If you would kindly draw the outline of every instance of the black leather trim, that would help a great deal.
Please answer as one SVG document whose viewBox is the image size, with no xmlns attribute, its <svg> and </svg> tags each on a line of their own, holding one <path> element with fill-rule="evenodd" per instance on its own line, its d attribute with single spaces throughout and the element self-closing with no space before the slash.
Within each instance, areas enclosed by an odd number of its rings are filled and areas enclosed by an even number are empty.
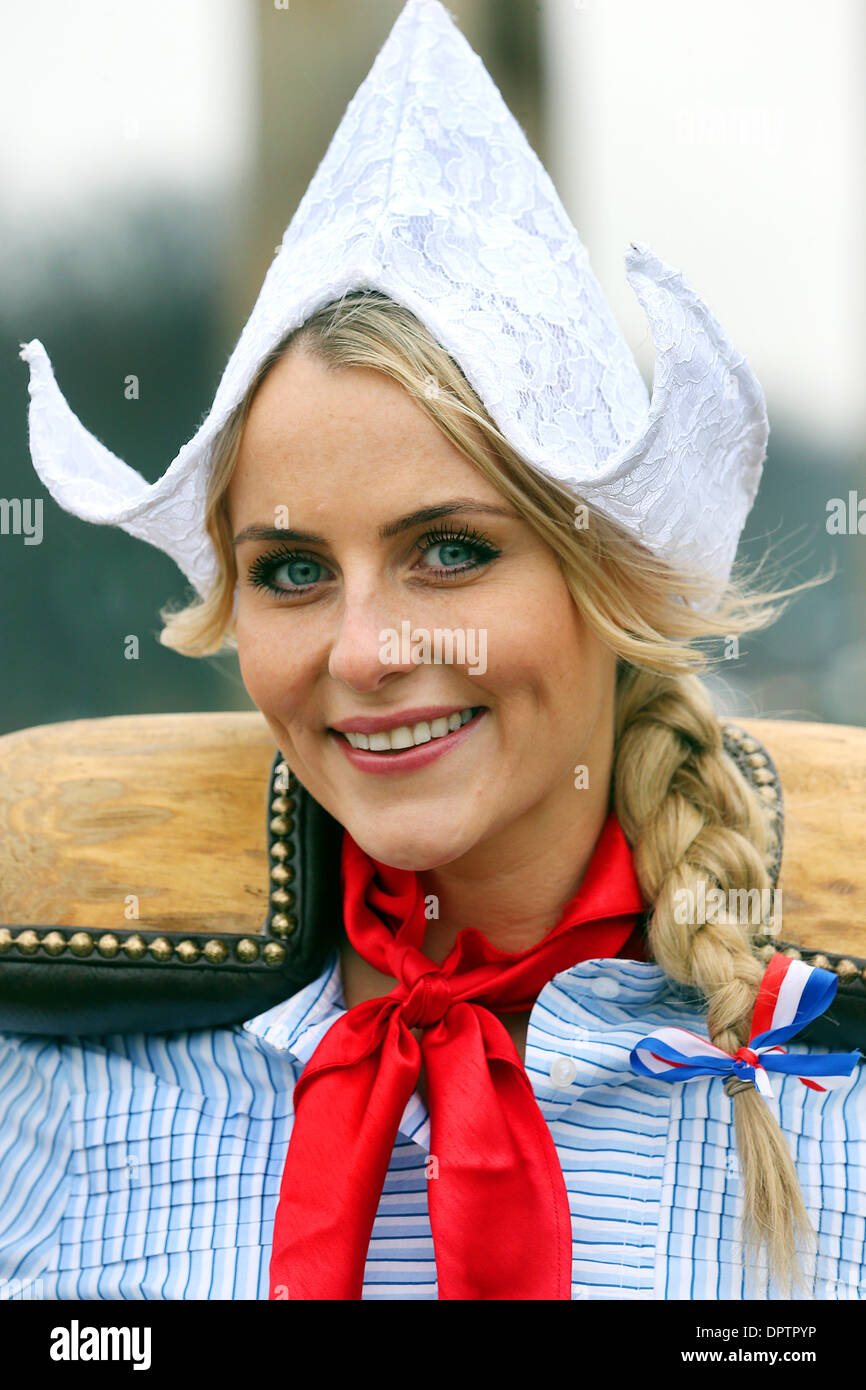
<svg viewBox="0 0 866 1390">
<path fill-rule="evenodd" d="M 182 959 L 192 939 L 179 933 L 138 930 L 112 932 L 47 926 L 0 928 L 0 1031 L 63 1036 L 145 1031 L 153 1033 L 236 1024 L 291 996 L 319 975 L 330 951 L 344 937 L 340 884 L 341 827 L 289 774 L 278 750 L 271 765 L 265 810 L 269 863 L 286 865 L 289 877 L 283 888 L 292 901 L 284 908 L 272 905 L 260 931 L 243 938 L 224 932 L 193 938 L 201 952 L 195 960 Z M 824 953 L 819 960 L 837 973 L 839 982 L 833 1006 L 797 1036 L 797 1040 L 842 1050 L 866 1046 L 866 961 Z M 783 808 L 778 773 L 765 747 L 732 724 L 723 727 L 725 748 L 753 784 L 778 809 L 778 845 L 770 877 L 776 884 L 782 855 Z M 758 943 L 810 960 L 820 955 L 759 934 Z M 71 939 L 92 937 L 90 954 L 72 955 Z M 59 954 L 49 954 L 44 942 L 47 933 L 60 934 L 64 943 Z M 136 936 L 145 944 L 140 959 L 129 960 L 125 953 Z M 204 942 L 216 943 L 223 960 L 206 960 L 201 949 Z M 117 951 L 107 959 L 97 949 L 109 938 L 116 938 Z M 273 807 L 288 804 L 287 816 Z M 155 957 L 160 942 L 162 947 L 163 960 Z"/>
<path fill-rule="evenodd" d="M 140 1031 L 159 1032 L 239 1023 L 290 996 L 319 975 L 330 950 L 342 934 L 339 856 L 343 828 L 294 780 L 286 792 L 275 785 L 284 760 L 278 751 L 272 762 L 265 809 L 269 858 L 279 842 L 286 846 L 294 903 L 290 917 L 298 924 L 288 933 L 275 930 L 276 914 L 272 908 L 259 933 L 241 937 L 227 932 L 195 936 L 194 944 L 220 943 L 225 959 L 184 961 L 176 949 L 192 939 L 189 934 L 138 929 L 110 932 L 58 926 L 7 927 L 0 948 L 0 1031 L 57 1036 Z M 292 803 L 289 830 L 277 834 L 272 807 L 276 796 L 287 796 Z M 30 954 L 33 937 L 42 942 L 48 933 L 59 933 L 67 944 L 60 955 L 50 955 L 41 944 Z M 87 956 L 72 955 L 70 940 L 89 936 L 95 944 Z M 148 951 L 132 961 L 125 954 L 132 938 L 141 938 Z M 112 958 L 102 956 L 96 946 L 110 936 L 121 947 Z M 153 957 L 154 942 L 171 945 L 167 960 Z M 15 943 L 25 938 L 28 952 Z M 255 957 L 241 960 L 243 950 Z M 269 962 L 268 953 L 283 958 Z"/>
<path fill-rule="evenodd" d="M 783 851 L 785 813 L 782 787 L 777 767 L 767 749 L 759 741 L 748 735 L 734 723 L 726 723 L 722 725 L 724 748 L 748 781 L 760 792 L 760 785 L 765 785 L 772 789 L 771 804 L 775 812 L 776 844 L 771 863 L 767 868 L 774 888 L 778 883 Z M 756 781 L 757 774 L 768 773 L 770 781 L 760 784 Z M 758 767 L 749 758 L 757 758 L 761 760 Z"/>
</svg>

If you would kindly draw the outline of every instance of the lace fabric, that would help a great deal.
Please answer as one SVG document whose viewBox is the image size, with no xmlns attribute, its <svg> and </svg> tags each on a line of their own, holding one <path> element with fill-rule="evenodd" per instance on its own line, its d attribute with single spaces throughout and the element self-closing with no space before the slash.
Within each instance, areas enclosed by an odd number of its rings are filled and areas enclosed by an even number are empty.
<svg viewBox="0 0 866 1390">
<path fill-rule="evenodd" d="M 748 365 L 685 279 L 638 242 L 625 253 L 626 274 L 648 318 L 657 355 L 651 398 L 555 188 L 487 72 L 438 0 L 409 0 L 348 108 L 283 238 L 202 425 L 152 486 L 85 429 L 61 395 L 47 353 L 38 338 L 21 347 L 31 371 L 30 444 L 35 469 L 59 504 L 86 521 L 113 524 L 169 553 L 201 595 L 208 592 L 217 574 L 217 556 L 202 525 L 213 438 L 242 398 L 265 354 L 317 309 L 356 287 L 379 289 L 412 310 L 457 362 L 510 444 L 543 474 L 566 483 L 660 554 L 698 566 L 723 584 L 760 478 L 768 431 L 763 393 Z"/>
</svg>

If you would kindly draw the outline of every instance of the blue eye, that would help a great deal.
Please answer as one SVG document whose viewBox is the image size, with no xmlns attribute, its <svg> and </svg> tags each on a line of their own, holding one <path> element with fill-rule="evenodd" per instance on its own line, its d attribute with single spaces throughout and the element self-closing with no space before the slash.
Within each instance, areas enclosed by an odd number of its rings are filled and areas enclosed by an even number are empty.
<svg viewBox="0 0 866 1390">
<path fill-rule="evenodd" d="M 323 567 L 318 561 L 302 557 L 287 562 L 277 568 L 286 568 L 289 576 L 289 581 L 292 585 L 300 587 L 317 582 L 318 576 L 314 571 L 321 571 Z"/>
<path fill-rule="evenodd" d="M 326 568 L 314 557 L 291 551 L 284 550 L 260 556 L 248 570 L 248 580 L 254 587 L 263 589 L 278 596 L 292 596 L 311 588 L 320 582 L 320 573 Z M 289 579 L 289 584 L 275 584 L 272 579 L 281 570 L 287 570 Z"/>
<path fill-rule="evenodd" d="M 418 548 L 424 557 L 439 555 L 432 565 L 424 563 L 414 568 L 437 580 L 453 580 L 482 567 L 502 553 L 484 535 L 470 526 L 464 526 L 458 531 L 444 525 L 424 534 L 418 541 Z M 330 573 L 322 562 L 311 555 L 282 548 L 257 558 L 248 571 L 248 579 L 251 585 L 281 598 L 293 598 L 313 591 Z M 286 571 L 288 582 L 274 583 L 278 571 Z"/>
<path fill-rule="evenodd" d="M 445 525 L 428 532 L 422 537 L 419 546 L 423 549 L 426 542 L 426 553 L 439 552 L 439 567 L 429 566 L 432 576 L 441 579 L 455 579 L 488 563 L 502 553 L 487 537 L 470 526 L 464 526 L 459 531 Z M 429 568 L 423 564 L 422 569 Z"/>
<path fill-rule="evenodd" d="M 427 554 L 438 551 L 440 555 L 439 563 L 446 567 L 458 566 L 466 557 L 472 553 L 472 547 L 467 545 L 454 542 L 440 543 L 429 548 Z"/>
</svg>

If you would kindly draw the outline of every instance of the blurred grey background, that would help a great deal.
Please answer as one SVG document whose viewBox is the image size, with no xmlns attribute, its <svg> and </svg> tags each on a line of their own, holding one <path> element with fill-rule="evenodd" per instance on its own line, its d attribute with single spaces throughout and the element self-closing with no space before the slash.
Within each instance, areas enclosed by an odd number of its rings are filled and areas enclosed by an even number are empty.
<svg viewBox="0 0 866 1390">
<path fill-rule="evenodd" d="M 3 9 L 0 74 L 0 405 L 3 426 L 0 499 L 43 499 L 43 543 L 29 546 L 10 526 L 0 536 L 0 733 L 40 723 L 119 713 L 252 709 L 233 654 L 199 661 L 177 656 L 157 643 L 159 606 L 192 592 L 171 559 L 117 529 L 81 523 L 56 505 L 32 469 L 27 442 L 27 372 L 18 344 L 39 337 L 50 355 L 60 387 L 86 427 L 149 481 L 156 481 L 202 420 L 279 241 L 351 98 L 402 7 L 402 0 L 154 0 L 147 7 L 92 0 L 33 0 Z M 741 642 L 738 657 L 720 662 L 711 680 L 724 712 L 866 724 L 866 468 L 863 451 L 866 365 L 866 9 L 860 0 L 731 0 L 723 6 L 678 0 L 452 0 L 447 7 L 485 64 L 556 184 L 648 383 L 654 362 L 646 324 L 625 279 L 622 259 L 630 240 L 644 240 L 690 279 L 750 361 L 766 392 L 772 431 L 764 481 L 740 553 L 757 561 L 770 541 L 790 583 L 833 567 L 832 581 L 798 598 L 778 624 Z M 827 505 L 842 498 L 853 534 L 830 534 Z M 138 661 L 124 656 L 129 633 L 141 639 Z M 139 399 L 126 399 L 124 381 L 139 377 Z"/>
</svg>

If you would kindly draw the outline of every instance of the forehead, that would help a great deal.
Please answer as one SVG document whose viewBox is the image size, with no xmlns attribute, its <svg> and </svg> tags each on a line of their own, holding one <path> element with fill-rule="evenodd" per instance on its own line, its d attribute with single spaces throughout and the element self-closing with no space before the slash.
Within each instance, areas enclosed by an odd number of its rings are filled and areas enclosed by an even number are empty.
<svg viewBox="0 0 866 1390">
<path fill-rule="evenodd" d="M 299 450 L 313 448 L 324 434 L 330 446 L 336 443 L 349 449 L 354 439 L 375 440 L 390 451 L 407 435 L 428 443 L 447 440 L 432 420 L 400 383 L 381 371 L 369 367 L 331 366 L 299 347 L 287 352 L 270 371 L 252 401 L 240 448 L 292 445 Z"/>
<path fill-rule="evenodd" d="M 381 371 L 366 367 L 331 367 L 299 347 L 284 355 L 273 367 L 254 397 L 242 435 L 235 468 L 228 492 L 233 509 L 244 509 L 276 488 L 319 498 L 351 495 L 352 490 L 373 487 L 392 496 L 401 490 L 416 495 L 419 488 L 470 490 L 478 497 L 499 498 L 498 492 L 400 383 Z"/>
</svg>

